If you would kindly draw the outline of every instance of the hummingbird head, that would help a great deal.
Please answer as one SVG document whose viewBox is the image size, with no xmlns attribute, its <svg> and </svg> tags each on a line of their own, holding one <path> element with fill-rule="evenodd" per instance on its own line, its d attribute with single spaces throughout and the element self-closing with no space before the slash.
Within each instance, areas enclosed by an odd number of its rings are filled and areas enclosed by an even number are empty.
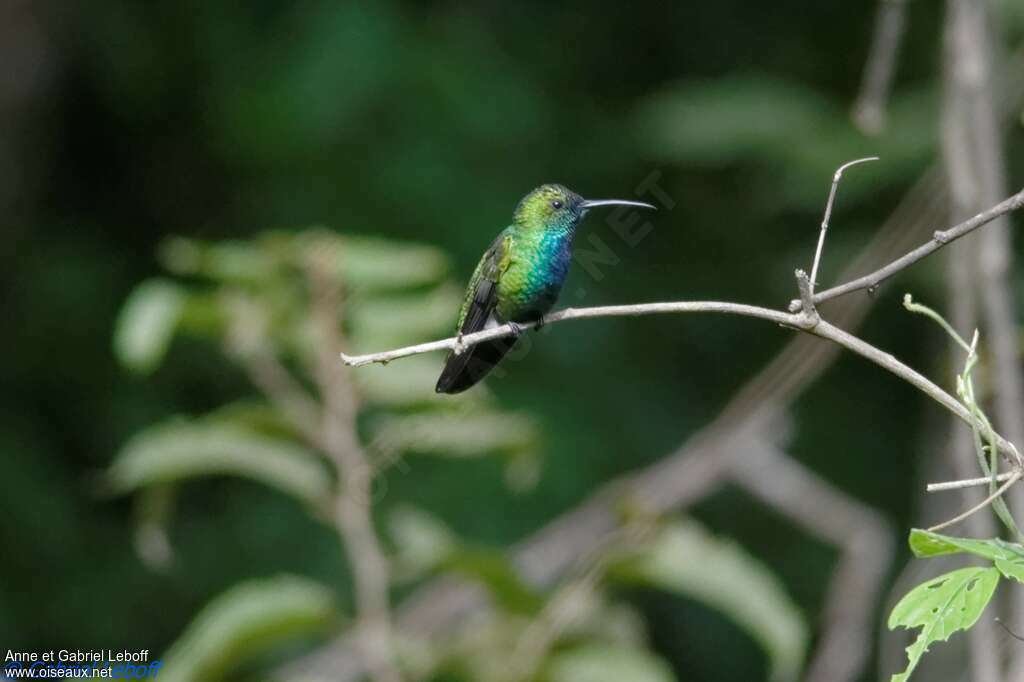
<svg viewBox="0 0 1024 682">
<path fill-rule="evenodd" d="M 535 229 L 573 230 L 591 207 L 607 205 L 627 205 L 655 209 L 652 205 L 642 202 L 623 200 L 587 200 L 560 184 L 544 184 L 530 192 L 519 202 L 514 215 L 514 223 L 523 227 Z"/>
</svg>

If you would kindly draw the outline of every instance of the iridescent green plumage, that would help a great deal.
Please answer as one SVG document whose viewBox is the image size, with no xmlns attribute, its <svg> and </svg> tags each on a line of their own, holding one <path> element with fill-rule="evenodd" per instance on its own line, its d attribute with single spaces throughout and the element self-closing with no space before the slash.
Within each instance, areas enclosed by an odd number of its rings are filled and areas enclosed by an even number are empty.
<svg viewBox="0 0 1024 682">
<path fill-rule="evenodd" d="M 500 233 L 482 257 L 471 278 L 458 320 L 458 333 L 467 334 L 504 323 L 524 323 L 538 320 L 551 309 L 558 297 L 567 275 L 571 258 L 571 246 L 576 227 L 590 207 L 607 204 L 627 204 L 653 208 L 646 204 L 616 200 L 588 201 L 561 185 L 549 184 L 537 188 L 521 200 L 515 211 L 512 224 Z M 460 354 L 450 353 L 436 387 L 437 392 L 457 393 L 475 384 L 494 367 L 515 343 L 515 338 L 504 338 L 477 344 Z"/>
</svg>

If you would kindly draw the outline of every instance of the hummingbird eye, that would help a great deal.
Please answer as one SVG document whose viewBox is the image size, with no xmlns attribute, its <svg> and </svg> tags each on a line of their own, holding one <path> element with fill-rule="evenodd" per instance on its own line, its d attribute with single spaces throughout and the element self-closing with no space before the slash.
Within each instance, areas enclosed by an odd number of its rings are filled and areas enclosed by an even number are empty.
<svg viewBox="0 0 1024 682">
<path fill-rule="evenodd" d="M 557 199 L 552 201 L 550 205 L 555 209 L 561 209 L 563 206 L 563 202 Z"/>
</svg>

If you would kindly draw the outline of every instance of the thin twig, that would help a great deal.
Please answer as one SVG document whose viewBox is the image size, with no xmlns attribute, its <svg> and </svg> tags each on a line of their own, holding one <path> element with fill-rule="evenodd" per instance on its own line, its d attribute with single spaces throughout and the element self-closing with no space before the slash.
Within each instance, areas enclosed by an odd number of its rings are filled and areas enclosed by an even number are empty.
<svg viewBox="0 0 1024 682">
<path fill-rule="evenodd" d="M 1009 627 L 1004 624 L 1000 618 L 996 617 L 993 621 L 997 624 L 1009 635 L 1015 639 L 1019 641 L 1024 642 L 1024 637 L 1022 637 L 1013 632 Z"/>
<path fill-rule="evenodd" d="M 834 173 L 825 209 L 810 276 L 810 290 L 812 294 L 817 282 L 817 274 L 832 211 L 836 195 L 843 172 L 850 167 L 866 162 L 877 161 L 879 157 L 871 156 L 850 161 L 840 166 Z"/>
<path fill-rule="evenodd" d="M 997 499 L 1024 476 L 1024 473 L 1018 470 L 1012 473 L 1002 486 L 980 503 L 955 517 L 947 521 L 931 527 L 927 529 L 933 532 L 955 524 L 965 519 L 988 506 Z"/>
<path fill-rule="evenodd" d="M 993 481 L 993 477 L 987 476 L 939 483 L 934 483 L 926 485 L 926 491 L 930 493 L 961 489 L 973 487 L 987 486 Z M 1014 475 L 1014 472 L 1005 472 L 994 477 L 997 483 L 1006 481 Z"/>
</svg>

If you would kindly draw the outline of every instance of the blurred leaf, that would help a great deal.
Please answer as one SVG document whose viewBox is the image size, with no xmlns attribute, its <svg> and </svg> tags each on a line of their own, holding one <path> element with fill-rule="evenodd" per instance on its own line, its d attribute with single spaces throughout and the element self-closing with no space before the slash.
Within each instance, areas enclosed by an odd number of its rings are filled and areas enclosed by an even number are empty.
<svg viewBox="0 0 1024 682">
<path fill-rule="evenodd" d="M 234 425 L 244 430 L 274 438 L 290 441 L 300 440 L 301 435 L 290 420 L 284 417 L 281 411 L 268 403 L 257 399 L 246 399 L 225 404 L 202 418 L 205 423 L 221 423 L 227 425 Z"/>
<path fill-rule="evenodd" d="M 554 654 L 545 667 L 542 679 L 546 682 L 674 682 L 676 678 L 667 664 L 655 655 L 641 649 L 629 648 L 618 645 L 591 644 Z"/>
<path fill-rule="evenodd" d="M 167 269 L 179 275 L 198 275 L 220 282 L 242 284 L 266 284 L 269 278 L 282 264 L 282 258 L 262 246 L 260 241 L 223 240 L 212 244 L 196 240 L 176 237 L 167 240 L 160 246 L 160 260 Z"/>
<path fill-rule="evenodd" d="M 749 633 L 764 648 L 770 659 L 773 680 L 795 680 L 798 676 L 806 651 L 808 637 L 802 615 L 777 577 L 766 567 L 734 543 L 714 537 L 693 521 L 673 523 L 665 528 L 649 549 L 631 557 L 612 568 L 611 576 L 679 593 L 720 611 Z"/>
<path fill-rule="evenodd" d="M 1024 563 L 1024 546 L 1014 543 L 1010 543 L 998 538 L 983 540 L 951 537 L 920 529 L 912 529 L 909 538 L 909 545 L 914 554 L 919 557 L 925 558 L 948 554 L 966 552 L 992 560 L 1020 561 Z"/>
<path fill-rule="evenodd" d="M 867 171 L 870 181 L 845 181 L 842 193 L 846 201 L 877 197 L 877 186 L 904 181 L 908 173 L 917 171 L 933 152 L 936 138 L 935 115 L 939 101 L 931 85 L 923 89 L 905 88 L 894 94 L 889 106 L 889 121 L 883 136 L 869 139 L 855 129 L 845 110 L 814 89 L 800 82 L 761 74 L 744 74 L 707 81 L 683 81 L 647 98 L 637 109 L 634 123 L 641 143 L 653 157 L 692 166 L 719 167 L 753 163 L 770 170 L 772 195 L 785 205 L 821 208 L 833 173 L 842 162 L 878 153 L 884 159 Z"/>
<path fill-rule="evenodd" d="M 296 576 L 278 576 L 272 578 L 248 581 L 231 588 L 206 605 L 164 656 L 160 676 L 164 682 L 214 682 L 226 678 L 233 668 L 245 661 L 265 654 L 268 649 L 298 637 L 327 631 L 336 620 L 333 592 L 318 583 Z"/>
<path fill-rule="evenodd" d="M 807 86 L 773 77 L 758 75 L 715 79 L 711 81 L 683 83 L 651 97 L 637 110 L 637 129 L 642 131 L 643 142 L 657 157 L 696 163 L 719 165 L 752 156 L 773 156 L 779 152 L 781 145 L 817 132 L 829 124 L 830 114 L 835 115 L 835 106 Z"/>
<path fill-rule="evenodd" d="M 910 629 L 921 627 L 921 633 L 912 645 L 907 648 L 909 664 L 905 672 L 892 675 L 891 682 L 903 682 L 909 678 L 929 646 L 934 642 L 945 641 L 957 631 L 969 629 L 978 619 L 991 599 L 998 584 L 1000 573 L 996 568 L 970 567 L 954 571 L 922 583 L 905 595 L 892 611 L 888 623 L 890 630 L 900 626 Z"/>
<path fill-rule="evenodd" d="M 137 286 L 125 303 L 118 317 L 114 333 L 114 347 L 115 355 L 123 366 L 136 372 L 147 373 L 156 368 L 163 359 L 172 339 L 186 300 L 184 289 L 174 282 L 162 279 L 150 279 Z"/>
<path fill-rule="evenodd" d="M 341 250 L 340 273 L 346 286 L 359 290 L 390 290 L 407 289 L 439 283 L 448 272 L 447 258 L 441 250 L 430 246 L 393 241 L 376 238 L 346 236 L 341 239 Z M 452 317 L 453 322 L 457 312 L 453 312 Z"/>
<path fill-rule="evenodd" d="M 314 508 L 320 508 L 329 499 L 332 483 L 327 468 L 317 454 L 291 442 L 273 438 L 234 425 L 178 420 L 148 428 L 137 435 L 120 451 L 107 471 L 106 478 L 115 493 L 126 493 L 150 485 L 175 482 L 198 476 L 221 475 L 234 475 L 256 480 L 296 497 Z"/>
<path fill-rule="evenodd" d="M 398 551 L 395 558 L 396 572 L 406 579 L 416 578 L 433 569 L 448 558 L 458 548 L 459 542 L 454 533 L 437 518 L 420 509 L 405 505 L 394 510 L 389 516 L 388 523 L 392 543 Z"/>
<path fill-rule="evenodd" d="M 505 611 L 516 614 L 535 615 L 543 608 L 544 599 L 522 580 L 506 555 L 498 551 L 481 549 L 463 548 L 450 553 L 438 567 L 457 572 L 477 580 L 484 585 Z"/>
<path fill-rule="evenodd" d="M 439 455 L 449 457 L 474 457 L 495 452 L 512 452 L 533 447 L 537 440 L 537 431 L 533 420 L 523 414 L 492 412 L 473 412 L 468 414 L 440 414 L 434 413 L 407 415 L 384 416 L 373 420 L 370 428 L 374 449 L 384 453 L 410 452 Z"/>
</svg>

